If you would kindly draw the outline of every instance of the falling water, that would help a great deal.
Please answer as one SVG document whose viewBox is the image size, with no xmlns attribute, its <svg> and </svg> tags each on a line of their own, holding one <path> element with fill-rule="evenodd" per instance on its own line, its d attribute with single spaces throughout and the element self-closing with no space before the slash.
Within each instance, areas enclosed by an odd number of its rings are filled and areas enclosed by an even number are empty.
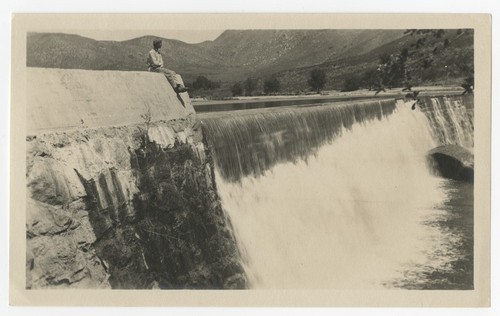
<svg viewBox="0 0 500 316">
<path fill-rule="evenodd" d="M 205 133 L 216 158 L 218 168 L 224 178 L 231 181 L 236 181 L 247 175 L 260 175 L 279 162 L 305 160 L 320 147 L 341 135 L 344 129 L 351 129 L 354 124 L 361 124 L 376 119 L 380 120 L 393 112 L 395 108 L 394 99 L 385 101 L 365 102 L 339 106 L 322 106 L 244 111 L 204 120 L 204 127 Z"/>
<path fill-rule="evenodd" d="M 354 288 L 389 287 L 403 277 L 409 266 L 429 266 L 429 249 L 435 248 L 435 240 L 444 237 L 440 229 L 421 224 L 436 215 L 436 205 L 442 204 L 446 197 L 442 179 L 435 178 L 428 172 L 425 161 L 426 152 L 440 143 L 424 111 L 412 111 L 409 104 L 399 101 L 389 100 L 340 105 L 330 105 L 236 112 L 204 120 L 204 128 L 215 158 L 217 183 L 223 206 L 230 216 L 239 244 L 252 288 Z"/>
<path fill-rule="evenodd" d="M 465 97 L 435 97 L 422 99 L 421 106 L 429 121 L 435 136 L 440 144 L 455 144 L 467 148 L 472 149 L 474 145 L 473 102 L 473 96 L 469 95 Z"/>
</svg>

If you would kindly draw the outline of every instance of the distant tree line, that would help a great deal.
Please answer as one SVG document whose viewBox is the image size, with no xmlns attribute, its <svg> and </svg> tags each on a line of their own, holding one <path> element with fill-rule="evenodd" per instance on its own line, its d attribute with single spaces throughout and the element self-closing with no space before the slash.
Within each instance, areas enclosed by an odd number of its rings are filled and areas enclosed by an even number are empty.
<svg viewBox="0 0 500 316">
<path fill-rule="evenodd" d="M 191 83 L 187 85 L 193 90 L 212 90 L 220 88 L 221 84 L 219 81 L 213 81 L 204 76 L 199 76 Z"/>
<path fill-rule="evenodd" d="M 281 90 L 281 84 L 277 76 L 271 76 L 271 77 L 264 79 L 262 83 L 262 88 L 259 87 L 260 83 L 260 80 L 252 77 L 248 77 L 247 79 L 242 82 L 237 82 L 231 87 L 231 91 L 233 96 L 251 96 L 259 90 L 261 89 L 264 94 L 269 95 L 279 93 Z"/>
<path fill-rule="evenodd" d="M 252 77 L 248 77 L 247 79 L 242 82 L 238 82 L 233 85 L 231 89 L 232 95 L 235 96 L 250 96 L 253 94 L 257 87 L 258 83 L 258 79 L 256 79 Z"/>
<path fill-rule="evenodd" d="M 262 81 L 253 77 L 249 77 L 245 80 L 241 82 L 238 82 L 232 85 L 231 90 L 233 96 L 251 96 L 260 92 L 266 95 L 270 95 L 283 92 L 282 89 L 282 85 L 277 75 L 272 75 Z M 310 77 L 307 83 L 312 90 L 318 93 L 325 87 L 327 81 L 325 69 L 319 68 L 315 68 L 310 73 Z"/>
</svg>

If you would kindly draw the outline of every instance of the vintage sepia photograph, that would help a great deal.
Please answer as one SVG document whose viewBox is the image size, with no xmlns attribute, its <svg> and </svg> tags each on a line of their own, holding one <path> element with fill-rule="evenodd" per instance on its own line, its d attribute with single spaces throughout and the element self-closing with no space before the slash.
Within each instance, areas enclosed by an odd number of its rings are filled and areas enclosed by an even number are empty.
<svg viewBox="0 0 500 316">
<path fill-rule="evenodd" d="M 16 278 L 26 295 L 77 293 L 79 289 L 118 294 L 141 289 L 141 295 L 187 292 L 192 296 L 214 293 L 242 296 L 269 291 L 333 291 L 340 294 L 373 291 L 380 295 L 433 295 L 428 305 L 462 305 L 443 301 L 447 294 L 474 298 L 462 302 L 475 307 L 489 301 L 489 201 L 489 186 L 489 78 L 477 70 L 490 67 L 489 58 L 478 59 L 478 44 L 487 37 L 476 21 L 489 22 L 484 16 L 460 15 L 436 27 L 421 23 L 384 24 L 383 14 L 366 16 L 380 27 L 315 26 L 313 16 L 289 15 L 301 19 L 296 28 L 279 22 L 288 17 L 276 16 L 276 27 L 260 24 L 267 17 L 255 15 L 255 24 L 236 23 L 238 14 L 219 24 L 217 15 L 205 17 L 212 27 L 153 24 L 142 28 L 137 15 L 131 19 L 133 27 L 122 27 L 128 19 L 117 17 L 117 27 L 64 27 L 63 19 L 87 22 L 87 15 L 24 15 L 14 17 L 13 38 L 23 54 L 19 84 L 13 88 L 24 103 L 21 130 L 23 143 L 18 164 L 25 176 L 20 180 L 19 237 L 20 247 Z M 318 305 L 344 305 L 324 295 Z M 387 305 L 418 305 L 402 299 Z M 93 15 L 98 24 L 111 15 Z M 426 21 L 421 17 L 410 16 L 409 21 Z M 23 21 L 34 21 L 34 25 L 21 27 Z"/>
</svg>

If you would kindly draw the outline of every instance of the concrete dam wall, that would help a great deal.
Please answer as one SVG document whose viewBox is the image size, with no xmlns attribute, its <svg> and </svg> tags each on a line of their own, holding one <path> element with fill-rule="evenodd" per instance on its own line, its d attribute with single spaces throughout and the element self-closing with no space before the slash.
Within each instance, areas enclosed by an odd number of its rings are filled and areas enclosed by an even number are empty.
<svg viewBox="0 0 500 316">
<path fill-rule="evenodd" d="M 45 131 L 66 130 L 78 128 L 90 128 L 131 125 L 140 123 L 145 120 L 140 117 L 149 110 L 155 121 L 169 121 L 175 119 L 184 118 L 195 112 L 186 93 L 182 93 L 179 98 L 162 74 L 146 72 L 99 71 L 37 68 L 27 68 L 27 85 L 30 90 L 28 94 L 27 105 L 28 135 Z"/>
<path fill-rule="evenodd" d="M 243 288 L 247 285 L 230 225 L 223 212 L 215 186 L 212 159 L 194 119 L 194 112 L 187 93 L 180 100 L 162 75 L 144 72 L 91 71 L 29 68 L 28 73 L 28 85 L 30 89 L 28 101 L 27 171 L 27 234 L 26 287 L 31 288 Z"/>
</svg>

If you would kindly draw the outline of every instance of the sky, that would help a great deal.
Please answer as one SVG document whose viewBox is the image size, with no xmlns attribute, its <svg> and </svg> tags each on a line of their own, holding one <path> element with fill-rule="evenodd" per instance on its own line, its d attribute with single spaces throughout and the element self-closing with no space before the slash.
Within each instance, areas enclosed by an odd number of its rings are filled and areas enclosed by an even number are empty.
<svg viewBox="0 0 500 316">
<path fill-rule="evenodd" d="M 180 40 L 187 43 L 199 43 L 208 40 L 214 40 L 225 30 L 159 30 L 155 31 L 151 30 L 88 30 L 72 31 L 64 32 L 67 33 L 76 34 L 98 40 L 109 40 L 120 41 L 127 40 L 147 35 L 155 35 L 163 38 Z"/>
</svg>

